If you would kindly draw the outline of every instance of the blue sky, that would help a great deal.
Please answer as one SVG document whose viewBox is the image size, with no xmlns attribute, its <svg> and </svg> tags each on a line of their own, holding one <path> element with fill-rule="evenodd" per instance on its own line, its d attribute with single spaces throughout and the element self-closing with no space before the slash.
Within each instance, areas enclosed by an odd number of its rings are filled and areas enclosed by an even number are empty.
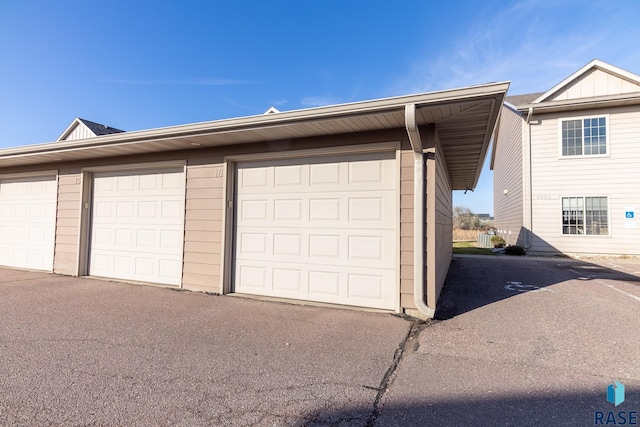
<svg viewBox="0 0 640 427">
<path fill-rule="evenodd" d="M 640 74 L 640 1 L 543 1 L 453 1 L 449 2 L 356 0 L 256 1 L 92 1 L 5 0 L 0 3 L 0 148 L 54 141 L 76 116 L 130 131 L 263 113 L 269 106 L 288 110 L 510 80 L 510 94 L 544 91 L 595 58 Z M 485 168 L 475 193 L 454 193 L 454 204 L 467 206 L 477 213 L 492 212 L 492 174 Z"/>
</svg>

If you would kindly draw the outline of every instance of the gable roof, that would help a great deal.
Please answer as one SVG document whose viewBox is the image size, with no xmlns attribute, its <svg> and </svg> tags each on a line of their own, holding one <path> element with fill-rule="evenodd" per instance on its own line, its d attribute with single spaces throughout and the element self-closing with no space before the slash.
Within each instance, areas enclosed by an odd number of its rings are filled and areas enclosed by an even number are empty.
<svg viewBox="0 0 640 427">
<path fill-rule="evenodd" d="M 587 78 L 592 73 L 599 71 L 611 76 L 615 77 L 621 81 L 620 87 L 614 91 L 615 93 L 610 93 L 602 88 L 593 88 L 592 97 L 627 93 L 640 92 L 640 76 L 629 72 L 620 68 L 596 59 L 590 62 L 547 91 L 531 102 L 532 104 L 557 100 L 558 95 L 566 91 L 583 79 Z"/>
<path fill-rule="evenodd" d="M 269 109 L 264 112 L 265 115 L 269 114 L 273 114 L 280 113 L 280 111 L 276 108 L 274 106 L 270 106 Z"/>
<path fill-rule="evenodd" d="M 104 125 L 84 119 L 79 118 L 75 118 L 71 123 L 60 136 L 56 141 L 61 141 L 68 140 L 71 135 L 79 128 L 77 127 L 82 127 L 88 131 L 90 137 L 92 137 L 125 132 L 122 130 L 118 129 Z"/>
<path fill-rule="evenodd" d="M 79 118 L 77 119 L 87 126 L 96 136 L 105 135 L 124 132 L 123 130 L 118 129 L 105 125 L 94 122 L 84 119 Z"/>
<path fill-rule="evenodd" d="M 448 90 L 283 112 L 276 114 L 259 115 L 163 128 L 103 135 L 91 138 L 0 149 L 0 172 L 12 167 L 47 165 L 52 163 L 81 161 L 88 159 L 192 149 L 198 149 L 260 142 L 284 140 L 293 141 L 309 137 L 316 137 L 392 129 L 407 129 L 407 108 L 414 106 L 416 126 L 435 125 L 453 189 L 472 189 L 476 186 L 493 132 L 510 82 L 500 82 Z M 296 150 L 294 145 L 288 150 Z"/>
</svg>

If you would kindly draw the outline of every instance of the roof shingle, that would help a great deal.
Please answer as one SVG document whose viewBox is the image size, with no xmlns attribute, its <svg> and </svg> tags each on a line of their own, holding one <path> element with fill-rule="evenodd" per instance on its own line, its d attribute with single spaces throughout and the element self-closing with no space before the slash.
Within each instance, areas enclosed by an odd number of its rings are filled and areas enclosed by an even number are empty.
<svg viewBox="0 0 640 427">
<path fill-rule="evenodd" d="M 125 132 L 125 131 L 87 120 L 80 118 L 77 119 L 85 125 L 97 136 L 112 134 L 118 133 Z"/>
<path fill-rule="evenodd" d="M 536 99 L 546 92 L 537 92 L 539 93 L 534 93 L 517 95 L 507 96 L 505 101 L 517 107 L 529 104 Z"/>
</svg>

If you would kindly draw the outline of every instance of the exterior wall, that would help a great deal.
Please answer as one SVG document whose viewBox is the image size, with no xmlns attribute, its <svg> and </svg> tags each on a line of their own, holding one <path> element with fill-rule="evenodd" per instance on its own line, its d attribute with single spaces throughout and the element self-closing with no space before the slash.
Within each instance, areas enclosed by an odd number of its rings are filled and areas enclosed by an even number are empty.
<svg viewBox="0 0 640 427">
<path fill-rule="evenodd" d="M 414 300 L 414 264 L 413 260 L 414 252 L 414 220 L 413 222 L 414 208 L 413 192 L 414 185 L 413 181 L 414 167 L 414 155 L 408 142 L 405 142 L 402 147 L 401 155 L 400 192 L 400 283 L 401 292 L 400 301 L 402 309 L 416 310 Z"/>
<path fill-rule="evenodd" d="M 494 223 L 499 235 L 504 238 L 507 244 L 524 245 L 523 193 L 523 148 L 522 127 L 524 122 L 520 114 L 507 106 L 503 106 L 495 150 L 495 154 L 493 167 L 494 171 Z"/>
<path fill-rule="evenodd" d="M 625 219 L 625 208 L 635 208 L 640 214 L 640 194 L 637 189 L 637 184 L 640 180 L 640 169 L 637 165 L 640 158 L 640 112 L 637 107 L 621 107 L 613 109 L 605 109 L 534 116 L 531 127 L 532 141 L 532 198 L 533 234 L 532 251 L 544 251 L 573 253 L 618 254 L 640 255 L 640 247 L 636 244 L 640 236 L 640 225 L 634 220 Z M 608 114 L 609 122 L 609 154 L 603 157 L 560 158 L 559 118 Z M 609 236 L 562 235 L 562 215 L 561 198 L 570 196 L 605 196 L 609 198 Z"/>
<path fill-rule="evenodd" d="M 222 221 L 224 208 L 223 189 L 228 179 L 223 174 L 224 156 L 296 149 L 307 149 L 345 146 L 345 142 L 353 144 L 366 144 L 380 142 L 399 141 L 401 145 L 400 156 L 399 252 L 400 310 L 415 309 L 413 298 L 413 154 L 404 129 L 325 138 L 314 138 L 277 144 L 273 143 L 261 143 L 206 149 L 199 149 L 115 158 L 106 158 L 52 165 L 40 165 L 38 169 L 46 170 L 59 169 L 56 240 L 54 260 L 54 273 L 71 275 L 84 274 L 78 264 L 80 247 L 81 199 L 83 183 L 83 168 L 182 160 L 186 160 L 186 189 L 185 220 L 182 285 L 185 289 L 218 293 L 222 292 L 221 283 L 222 266 L 224 262 L 222 251 L 223 226 Z M 6 173 L 33 171 L 32 167 L 7 168 Z M 445 257 L 447 267 L 450 259 L 450 246 Z M 89 238 L 87 232 L 81 238 Z M 447 204 L 445 197 L 443 204 Z"/>
<path fill-rule="evenodd" d="M 446 164 L 439 142 L 436 146 L 436 171 L 435 175 L 436 183 L 435 205 L 436 231 L 436 293 L 435 298 L 436 302 L 440 295 L 446 278 L 452 257 L 453 225 L 452 189 Z"/>
<path fill-rule="evenodd" d="M 58 175 L 58 195 L 56 229 L 54 256 L 54 273 L 72 275 L 77 274 L 78 250 L 78 236 L 81 212 L 81 170 L 78 168 L 60 169 Z"/>
<path fill-rule="evenodd" d="M 85 126 L 81 124 L 78 124 L 73 130 L 64 140 L 74 140 L 88 138 L 95 137 L 95 135 L 90 129 Z"/>
<path fill-rule="evenodd" d="M 550 100 L 566 100 L 591 97 L 637 92 L 640 88 L 637 84 L 621 78 L 599 69 L 594 68 L 582 75 L 569 85 L 563 88 L 563 90 L 554 95 Z"/>
<path fill-rule="evenodd" d="M 187 167 L 185 227 L 183 269 L 183 287 L 190 290 L 222 293 L 220 287 L 222 240 L 222 211 L 224 207 L 223 194 L 224 179 L 221 158 L 206 158 L 189 160 Z"/>
</svg>

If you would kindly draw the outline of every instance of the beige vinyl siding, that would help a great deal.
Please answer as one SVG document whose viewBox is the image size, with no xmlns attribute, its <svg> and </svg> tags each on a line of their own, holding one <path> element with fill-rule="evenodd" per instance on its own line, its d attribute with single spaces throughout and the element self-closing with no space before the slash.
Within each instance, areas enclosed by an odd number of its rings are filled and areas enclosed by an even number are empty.
<svg viewBox="0 0 640 427">
<path fill-rule="evenodd" d="M 413 151 L 409 149 L 408 144 L 403 144 L 401 155 L 400 210 L 400 282 L 401 293 L 400 300 L 402 309 L 415 309 L 414 296 L 414 272 L 413 265 L 414 225 L 413 220 L 414 208 L 413 192 L 414 156 Z"/>
<path fill-rule="evenodd" d="M 186 158 L 186 187 L 184 245 L 182 283 L 183 289 L 221 293 L 222 253 L 222 223 L 224 206 L 223 191 L 227 178 L 223 176 L 223 156 L 255 152 L 269 152 L 269 145 L 261 145 L 182 152 L 168 154 L 97 160 L 84 163 L 66 164 L 59 170 L 56 240 L 54 264 L 54 272 L 73 275 L 78 274 L 78 249 L 81 207 L 82 168 L 101 167 L 131 163 L 164 162 Z M 399 201 L 400 250 L 399 255 L 400 309 L 415 310 L 414 295 L 414 267 L 413 259 L 414 229 L 413 222 L 414 156 L 404 130 L 394 132 L 370 134 L 355 138 L 350 142 L 367 143 L 401 141 L 399 183 Z M 438 292 L 444 282 L 451 257 L 451 189 L 445 164 L 441 158 L 437 164 L 437 211 L 438 269 L 436 273 Z M 300 143 L 299 148 L 323 148 L 329 146 L 341 146 L 347 138 L 319 138 Z M 438 157 L 443 157 L 440 151 Z"/>
<path fill-rule="evenodd" d="M 616 95 L 640 91 L 640 86 L 627 80 L 621 78 L 599 69 L 593 68 L 557 93 L 549 100 L 566 100 L 599 96 Z"/>
<path fill-rule="evenodd" d="M 569 253 L 640 254 L 640 247 L 637 243 L 640 237 L 640 224 L 624 219 L 624 207 L 632 207 L 640 211 L 640 194 L 637 187 L 640 177 L 638 162 L 640 158 L 640 144 L 638 138 L 640 130 L 640 112 L 634 111 L 632 106 L 606 110 L 595 110 L 580 112 L 580 116 L 594 116 L 609 114 L 609 154 L 605 157 L 560 157 L 558 127 L 562 118 L 576 116 L 575 112 L 564 115 L 555 114 L 535 117 L 531 128 L 533 144 L 532 153 L 532 175 L 533 251 L 559 251 Z M 570 196 L 609 197 L 609 236 L 562 235 L 561 198 Z"/>
<path fill-rule="evenodd" d="M 73 140 L 89 138 L 96 136 L 89 128 L 82 124 L 78 124 L 73 130 L 64 140 Z"/>
<path fill-rule="evenodd" d="M 222 228 L 223 190 L 224 178 L 222 174 L 222 164 L 204 160 L 189 160 L 187 167 L 185 228 L 182 288 L 196 291 L 221 292 L 220 285 Z"/>
<path fill-rule="evenodd" d="M 503 106 L 499 127 L 499 140 L 496 145 L 494 163 L 494 223 L 495 227 L 508 244 L 524 245 L 523 214 L 523 152 L 522 129 L 524 121 L 520 114 L 507 106 Z"/>
<path fill-rule="evenodd" d="M 78 236 L 80 220 L 81 174 L 80 169 L 63 169 L 59 171 L 58 180 L 58 195 L 56 229 L 55 239 L 54 260 L 54 273 L 72 275 L 77 275 L 78 249 Z"/>
<path fill-rule="evenodd" d="M 436 146 L 436 192 L 435 197 L 436 219 L 436 269 L 435 300 L 437 302 L 445 282 L 452 257 L 452 243 L 453 239 L 452 232 L 453 228 L 452 219 L 452 190 L 448 172 L 439 141 Z"/>
</svg>

